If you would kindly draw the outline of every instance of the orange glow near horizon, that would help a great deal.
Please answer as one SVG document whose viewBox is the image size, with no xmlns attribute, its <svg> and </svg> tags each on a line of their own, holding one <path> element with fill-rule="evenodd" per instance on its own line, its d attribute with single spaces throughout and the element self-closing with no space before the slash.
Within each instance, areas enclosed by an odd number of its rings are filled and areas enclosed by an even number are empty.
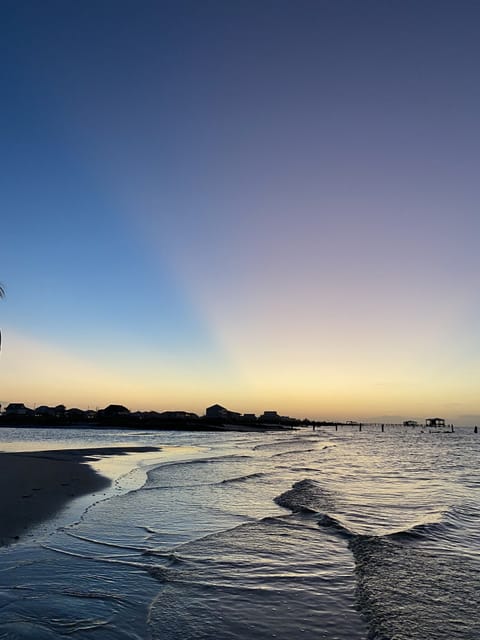
<svg viewBox="0 0 480 640">
<path fill-rule="evenodd" d="M 214 371 L 202 376 L 200 370 L 188 371 L 189 366 L 175 369 L 170 362 L 166 367 L 143 368 L 141 362 L 136 363 L 130 358 L 121 369 L 106 362 L 101 366 L 73 353 L 68 354 L 53 346 L 40 343 L 9 331 L 9 347 L 2 356 L 0 379 L 3 402 L 22 402 L 31 406 L 41 404 L 63 404 L 85 408 L 103 407 L 110 403 L 124 404 L 132 410 L 156 410 L 183 409 L 203 414 L 205 407 L 216 402 L 236 411 L 260 413 L 267 409 L 274 409 L 285 415 L 323 419 L 368 419 L 377 416 L 403 416 L 421 419 L 433 413 L 441 413 L 447 416 L 474 413 L 477 399 L 474 377 L 456 381 L 458 405 L 445 401 L 447 389 L 451 391 L 452 381 L 448 375 L 426 386 L 426 371 L 415 374 L 407 368 L 385 371 L 372 382 L 377 365 L 353 368 L 349 370 L 333 369 L 329 366 L 307 367 L 302 363 L 287 369 L 254 362 L 235 378 L 235 383 Z"/>
</svg>

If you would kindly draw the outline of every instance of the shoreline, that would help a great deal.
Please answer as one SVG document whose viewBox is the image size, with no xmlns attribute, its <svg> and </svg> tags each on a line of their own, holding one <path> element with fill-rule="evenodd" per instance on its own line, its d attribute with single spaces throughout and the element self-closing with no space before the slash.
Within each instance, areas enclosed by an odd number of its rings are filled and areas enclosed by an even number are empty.
<svg viewBox="0 0 480 640">
<path fill-rule="evenodd" d="M 95 470 L 87 463 L 101 457 L 123 455 L 134 453 L 160 451 L 161 447 L 133 446 L 113 446 L 70 449 L 0 453 L 0 547 L 11 545 L 21 540 L 33 527 L 50 519 L 74 499 L 111 487 L 112 481 Z"/>
<path fill-rule="evenodd" d="M 144 432 L 179 431 L 186 431 L 195 433 L 204 432 L 245 431 L 260 432 L 293 430 L 299 428 L 298 426 L 266 423 L 257 423 L 253 424 L 245 423 L 232 423 L 204 424 L 200 426 L 196 424 L 143 424 L 126 422 L 96 423 L 82 423 L 54 422 L 50 421 L 44 422 L 19 421 L 13 422 L 3 422 L 0 415 L 0 429 L 4 428 L 9 429 L 25 428 L 32 429 L 54 429 L 58 430 L 67 429 L 90 430 L 94 431 L 111 430 L 121 431 L 122 430 L 128 430 Z"/>
</svg>

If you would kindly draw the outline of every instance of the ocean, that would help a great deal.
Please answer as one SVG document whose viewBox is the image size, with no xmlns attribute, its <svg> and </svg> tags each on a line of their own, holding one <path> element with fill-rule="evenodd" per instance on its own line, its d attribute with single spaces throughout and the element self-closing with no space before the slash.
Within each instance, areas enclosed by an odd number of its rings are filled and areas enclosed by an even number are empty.
<svg viewBox="0 0 480 640">
<path fill-rule="evenodd" d="M 116 479 L 111 488 L 95 496 L 74 501 L 53 520 L 38 527 L 21 543 L 0 549 L 0 639 L 171 640 L 211 639 L 220 640 L 308 639 L 347 640 L 478 640 L 480 636 L 480 475 L 479 468 L 480 436 L 470 428 L 457 428 L 455 433 L 434 433 L 406 427 L 364 427 L 360 433 L 355 426 L 266 433 L 111 432 L 25 429 L 0 430 L 0 450 L 127 444 L 164 446 L 161 452 L 101 460 L 94 466 Z"/>
</svg>

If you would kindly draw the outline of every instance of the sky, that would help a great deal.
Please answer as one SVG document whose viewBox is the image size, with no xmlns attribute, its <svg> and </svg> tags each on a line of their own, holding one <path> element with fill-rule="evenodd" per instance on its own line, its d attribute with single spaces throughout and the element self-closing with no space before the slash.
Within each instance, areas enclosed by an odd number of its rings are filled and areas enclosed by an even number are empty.
<svg viewBox="0 0 480 640">
<path fill-rule="evenodd" d="M 202 411 L 215 402 L 242 413 L 272 410 L 297 417 L 380 420 L 442 416 L 468 425 L 480 421 L 480 223 L 479 200 L 480 86 L 478 82 L 480 4 L 474 0 L 141 0 L 0 0 L 0 121 L 0 279 L 8 294 L 0 303 L 0 401 L 98 408 L 116 402 L 135 409 Z"/>
</svg>

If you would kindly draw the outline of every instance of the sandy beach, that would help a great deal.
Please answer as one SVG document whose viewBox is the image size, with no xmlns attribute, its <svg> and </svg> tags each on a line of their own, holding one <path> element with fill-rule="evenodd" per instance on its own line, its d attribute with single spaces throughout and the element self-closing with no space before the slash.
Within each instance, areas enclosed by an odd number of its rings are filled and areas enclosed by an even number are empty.
<svg viewBox="0 0 480 640">
<path fill-rule="evenodd" d="M 102 456 L 119 455 L 131 452 L 156 451 L 157 447 L 123 447 L 117 447 L 40 451 L 12 453 L 0 453 L 0 547 L 17 542 L 33 526 L 46 520 L 55 514 L 71 500 L 80 496 L 94 493 L 109 486 L 111 481 L 95 471 L 87 462 Z"/>
</svg>

